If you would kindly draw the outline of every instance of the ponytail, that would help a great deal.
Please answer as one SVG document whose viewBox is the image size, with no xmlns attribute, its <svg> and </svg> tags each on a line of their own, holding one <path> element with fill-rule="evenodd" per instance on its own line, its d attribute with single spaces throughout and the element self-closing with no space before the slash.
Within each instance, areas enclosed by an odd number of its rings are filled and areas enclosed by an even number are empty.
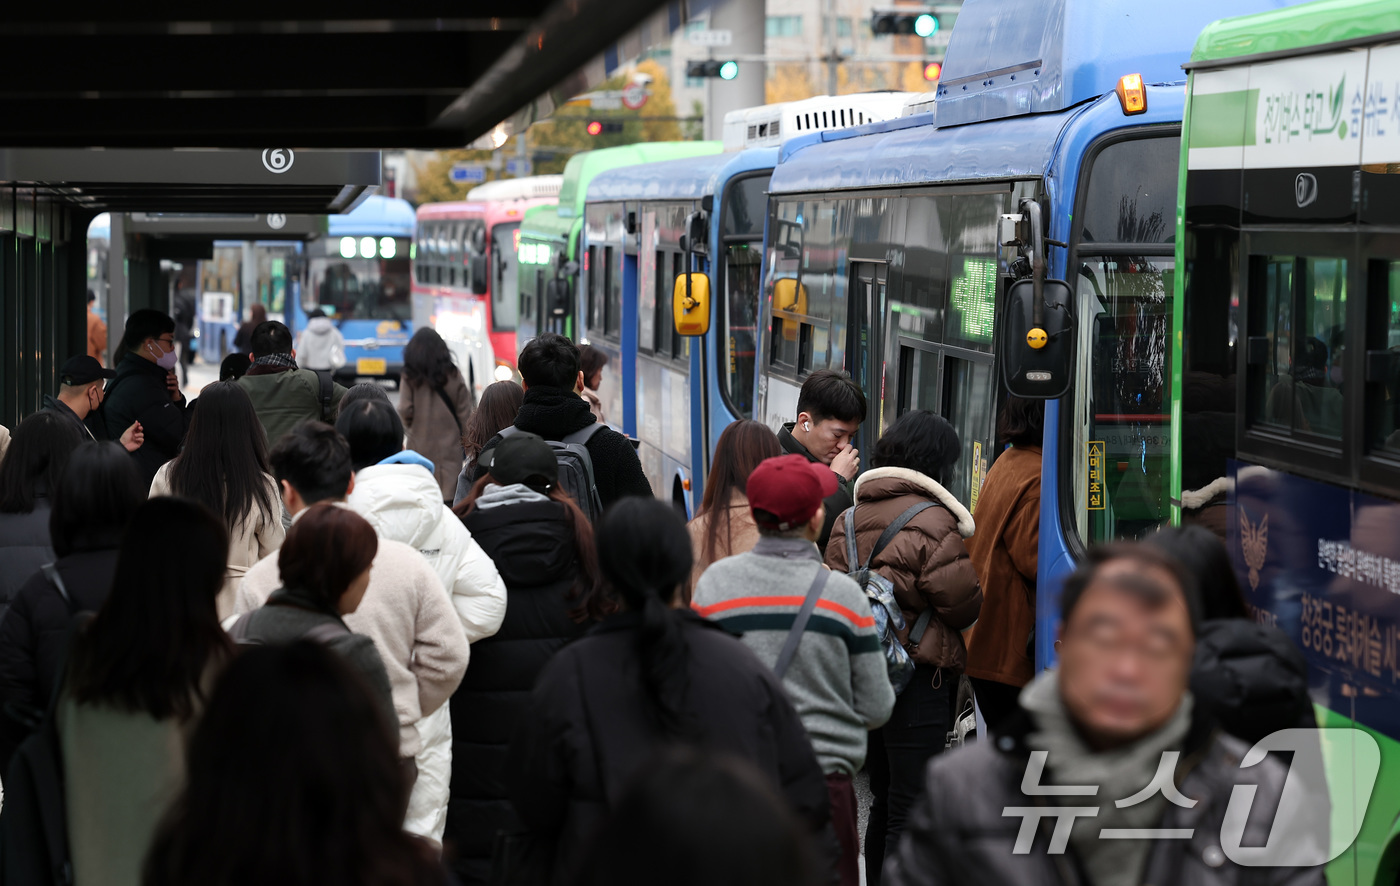
<svg viewBox="0 0 1400 886">
<path fill-rule="evenodd" d="M 688 532 L 676 509 L 652 498 L 625 498 L 605 512 L 597 530 L 598 559 L 601 572 L 629 609 L 642 615 L 635 640 L 644 694 L 656 725 L 667 736 L 676 740 L 693 736 L 697 725 L 686 709 L 689 650 L 680 621 L 683 616 L 671 607 L 681 583 L 689 577 L 693 556 Z"/>
</svg>

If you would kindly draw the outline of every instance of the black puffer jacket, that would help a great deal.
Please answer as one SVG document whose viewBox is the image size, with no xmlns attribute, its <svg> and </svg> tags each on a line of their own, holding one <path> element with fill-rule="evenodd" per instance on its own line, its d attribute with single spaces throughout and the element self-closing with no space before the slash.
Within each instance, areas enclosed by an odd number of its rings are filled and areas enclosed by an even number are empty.
<svg viewBox="0 0 1400 886">
<path fill-rule="evenodd" d="M 1251 745 L 1275 731 L 1293 727 L 1316 728 L 1316 717 L 1308 695 L 1307 662 L 1289 637 L 1278 628 L 1241 619 L 1225 619 L 1203 622 L 1199 633 L 1190 684 L 1197 708 L 1210 713 L 1225 731 Z"/>
<path fill-rule="evenodd" d="M 641 614 L 628 612 L 612 616 L 557 654 L 542 673 L 518 739 L 511 745 L 509 793 L 522 821 L 539 840 L 555 845 L 553 882 L 566 882 L 590 839 L 634 773 L 667 745 L 645 704 L 635 640 Z M 826 827 L 830 808 L 825 780 L 800 719 L 775 675 L 741 641 L 687 609 L 677 613 L 688 648 L 686 710 L 700 731 L 694 743 L 711 750 L 735 755 L 755 765 L 789 801 L 798 815 L 816 832 Z"/>
<path fill-rule="evenodd" d="M 72 603 L 64 600 L 42 572 L 36 572 L 20 588 L 6 616 L 0 623 L 0 705 L 13 703 L 43 710 L 49 703 L 66 651 L 73 613 L 98 610 L 109 595 L 118 555 L 117 548 L 73 552 L 55 563 Z M 0 767 L 7 770 L 10 757 L 25 734 L 10 717 L 0 717 Z"/>
<path fill-rule="evenodd" d="M 587 446 L 593 465 L 595 482 L 603 508 L 626 496 L 653 496 L 652 488 L 642 468 L 636 451 L 627 437 L 609 428 L 604 428 L 590 437 Z M 555 441 L 584 428 L 596 420 L 587 402 L 572 392 L 538 385 L 527 390 L 514 425 L 521 430 Z M 473 463 L 468 469 L 473 483 L 484 473 L 484 469 Z M 498 434 L 487 443 L 485 449 L 492 449 L 501 440 Z"/>
<path fill-rule="evenodd" d="M 167 371 L 135 354 L 126 353 L 116 367 L 117 375 L 108 385 L 106 398 L 101 408 L 106 423 L 107 439 L 116 440 L 136 421 L 141 421 L 145 437 L 144 443 L 133 455 L 149 486 L 159 468 L 178 454 L 188 427 L 184 401 L 172 402 L 167 382 Z"/>
<path fill-rule="evenodd" d="M 450 702 L 453 725 L 453 768 L 444 842 L 455 850 L 454 872 L 467 885 L 487 882 L 495 833 L 520 829 L 507 795 L 505 770 L 509 744 L 525 714 L 536 679 L 549 660 L 570 641 L 582 635 L 587 628 L 569 619 L 570 595 L 579 570 L 572 531 L 564 504 L 552 501 L 520 502 L 471 511 L 463 521 L 485 553 L 496 563 L 507 588 L 508 602 L 504 621 L 495 635 L 472 644 L 472 663 Z"/>
<path fill-rule="evenodd" d="M 0 513 L 0 620 L 4 619 L 5 613 L 22 585 L 43 565 L 56 559 L 52 546 L 49 526 L 51 509 L 48 497 L 40 492 L 36 497 L 34 509 L 27 513 Z"/>
</svg>

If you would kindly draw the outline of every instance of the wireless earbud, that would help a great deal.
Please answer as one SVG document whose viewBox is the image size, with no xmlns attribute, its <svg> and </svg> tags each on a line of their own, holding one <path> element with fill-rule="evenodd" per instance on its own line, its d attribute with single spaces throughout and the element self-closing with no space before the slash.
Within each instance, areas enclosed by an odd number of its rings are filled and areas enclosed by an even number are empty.
<svg viewBox="0 0 1400 886">
<path fill-rule="evenodd" d="M 810 422 L 804 422 L 804 431 L 809 432 L 811 431 L 811 427 Z"/>
</svg>

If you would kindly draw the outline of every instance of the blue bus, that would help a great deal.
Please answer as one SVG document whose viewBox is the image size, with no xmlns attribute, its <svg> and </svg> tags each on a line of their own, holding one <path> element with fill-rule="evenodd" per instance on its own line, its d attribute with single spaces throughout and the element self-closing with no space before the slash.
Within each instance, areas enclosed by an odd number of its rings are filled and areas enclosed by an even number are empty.
<svg viewBox="0 0 1400 886">
<path fill-rule="evenodd" d="M 372 195 L 349 214 L 328 216 L 328 234 L 305 245 L 305 275 L 299 298 L 292 299 L 287 322 L 295 334 L 305 328 L 308 314 L 319 307 L 331 318 L 345 339 L 345 365 L 336 372 L 340 381 L 367 378 L 399 380 L 403 362 L 402 351 L 413 331 L 411 291 L 412 241 L 417 218 L 412 207 L 406 200 Z"/>
<path fill-rule="evenodd" d="M 726 141 L 726 152 L 617 168 L 597 175 L 588 185 L 584 210 L 582 268 L 576 313 L 584 340 L 608 353 L 610 360 L 600 393 L 606 418 L 638 441 L 639 457 L 655 492 L 692 515 L 701 500 L 709 458 L 723 429 L 732 421 L 753 416 L 758 303 L 767 188 L 783 137 L 897 115 L 907 95 L 887 93 L 813 99 L 734 112 L 725 121 L 747 123 Z M 683 336 L 676 329 L 672 298 L 677 279 L 688 272 L 704 274 L 713 285 L 713 321 L 703 336 Z"/>
<path fill-rule="evenodd" d="M 934 409 L 954 424 L 964 445 L 949 489 L 972 510 L 997 451 L 994 428 L 1003 390 L 997 363 L 999 318 L 1008 284 L 1032 274 L 1031 257 L 1043 258 L 1049 278 L 1069 281 L 1080 337 L 1069 393 L 1047 403 L 1043 458 L 1036 643 L 1037 666 L 1053 662 L 1060 582 L 1091 543 L 1139 536 L 1169 522 L 1169 374 L 1163 358 L 1170 350 L 1176 199 L 1185 63 L 1200 29 L 1219 16 L 1284 5 L 1266 0 L 1228 0 L 1162 5 L 1081 0 L 999 0 L 966 5 L 953 32 L 934 104 L 901 120 L 792 140 L 770 179 L 754 411 L 774 427 L 795 417 L 797 392 L 808 372 L 824 368 L 845 369 L 864 386 L 871 404 L 856 445 L 867 457 L 877 436 L 907 409 Z"/>
</svg>

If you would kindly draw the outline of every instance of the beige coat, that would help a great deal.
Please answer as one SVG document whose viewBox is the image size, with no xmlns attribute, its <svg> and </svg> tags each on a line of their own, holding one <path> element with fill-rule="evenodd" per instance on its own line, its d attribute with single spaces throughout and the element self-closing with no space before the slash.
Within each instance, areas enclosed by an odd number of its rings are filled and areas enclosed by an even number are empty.
<svg viewBox="0 0 1400 886">
<path fill-rule="evenodd" d="M 697 516 L 688 524 L 694 557 L 690 586 L 694 588 L 702 573 L 715 561 L 750 551 L 758 541 L 759 535 L 747 498 L 743 493 L 735 490 L 728 506 L 729 522 L 727 538 L 723 533 L 717 539 L 712 557 L 706 558 L 704 550 L 705 534 L 710 518 L 708 513 Z"/>
<path fill-rule="evenodd" d="M 388 672 L 400 728 L 400 753 L 404 756 L 417 756 L 421 743 L 416 723 L 438 709 L 450 698 L 465 674 L 470 651 L 461 622 L 446 591 L 431 566 L 418 551 L 402 543 L 380 538 L 372 566 L 369 586 L 357 610 L 343 619 L 352 632 L 372 637 Z M 277 556 L 266 557 L 248 570 L 239 586 L 234 608 L 237 615 L 259 608 L 281 585 Z"/>
<path fill-rule="evenodd" d="M 425 382 L 403 382 L 400 392 L 398 410 L 406 431 L 406 448 L 417 452 L 433 462 L 435 477 L 442 491 L 442 500 L 449 503 L 453 500 L 463 459 L 461 437 L 473 407 L 471 392 L 458 372 L 448 382 L 444 391 L 456 409 L 457 420 L 434 388 Z"/>
<path fill-rule="evenodd" d="M 229 553 L 225 583 L 217 598 L 217 607 L 220 620 L 225 619 L 232 613 L 238 585 L 247 570 L 260 560 L 279 550 L 285 538 L 285 529 L 282 522 L 282 507 L 279 487 L 274 478 L 265 474 L 272 503 L 271 512 L 265 516 L 256 504 L 238 527 L 229 527 Z M 157 471 L 149 493 L 150 497 L 175 495 L 169 480 L 169 473 L 172 462 L 168 462 Z"/>
</svg>

